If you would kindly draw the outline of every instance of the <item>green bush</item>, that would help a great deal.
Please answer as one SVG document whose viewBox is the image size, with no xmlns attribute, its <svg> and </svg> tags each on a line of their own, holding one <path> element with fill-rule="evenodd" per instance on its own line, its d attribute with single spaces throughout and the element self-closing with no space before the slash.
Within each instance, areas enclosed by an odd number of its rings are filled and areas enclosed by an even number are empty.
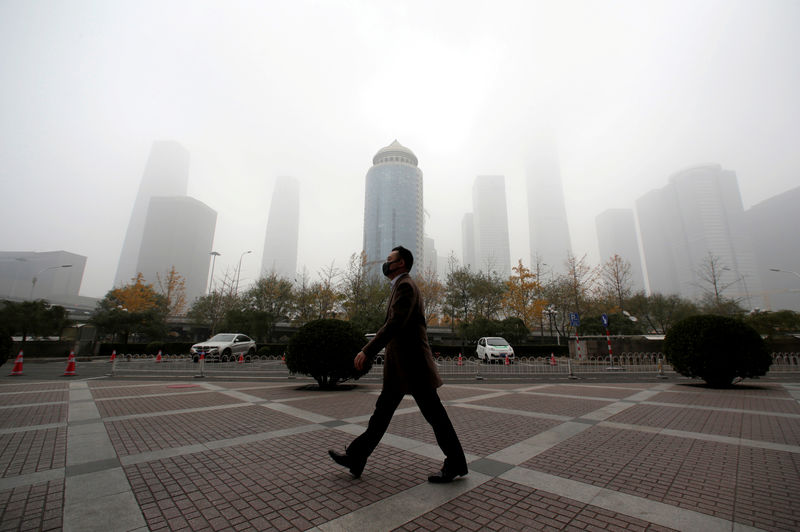
<svg viewBox="0 0 800 532">
<path fill-rule="evenodd" d="M 289 343 L 286 358 L 286 365 L 291 372 L 309 375 L 316 380 L 321 388 L 333 388 L 337 383 L 351 379 L 357 379 L 365 374 L 369 368 L 357 373 L 353 365 L 353 359 L 366 342 L 364 337 L 355 326 L 346 321 L 331 319 L 310 321 L 299 329 Z"/>
<path fill-rule="evenodd" d="M 769 369 L 772 359 L 761 336 L 751 327 L 741 321 L 728 317 L 712 315 L 698 315 L 681 320 L 668 330 L 664 343 L 664 348 L 666 359 L 678 373 L 688 377 L 699 377 L 715 388 L 730 386 L 735 378 L 747 378 L 765 375 Z"/>
</svg>

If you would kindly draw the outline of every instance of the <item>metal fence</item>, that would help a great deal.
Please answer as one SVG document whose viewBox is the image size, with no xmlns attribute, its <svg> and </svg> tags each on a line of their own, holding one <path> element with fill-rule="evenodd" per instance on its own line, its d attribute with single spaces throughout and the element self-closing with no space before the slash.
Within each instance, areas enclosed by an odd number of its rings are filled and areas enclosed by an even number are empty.
<svg viewBox="0 0 800 532">
<path fill-rule="evenodd" d="M 674 374 L 674 370 L 665 360 L 662 353 L 624 353 L 613 356 L 589 356 L 582 359 L 575 359 L 564 357 L 522 357 L 505 362 L 485 363 L 473 358 L 449 357 L 436 357 L 436 364 L 443 377 L 468 379 L 519 378 L 547 376 L 571 376 L 599 374 L 658 375 Z M 181 376 L 293 378 L 281 356 L 222 356 L 217 362 L 196 361 L 189 355 L 162 355 L 159 362 L 153 355 L 128 354 L 117 356 L 112 364 L 111 374 L 117 376 L 154 375 Z M 773 363 L 769 373 L 785 373 L 800 372 L 800 353 L 772 353 Z M 381 361 L 377 361 L 363 380 L 380 380 L 384 369 Z"/>
</svg>

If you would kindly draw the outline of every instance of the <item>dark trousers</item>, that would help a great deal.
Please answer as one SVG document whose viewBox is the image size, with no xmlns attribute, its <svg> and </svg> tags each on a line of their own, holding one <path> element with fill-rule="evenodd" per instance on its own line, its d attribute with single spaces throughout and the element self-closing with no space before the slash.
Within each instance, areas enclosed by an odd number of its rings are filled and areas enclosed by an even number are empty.
<svg viewBox="0 0 800 532">
<path fill-rule="evenodd" d="M 436 440 L 446 457 L 444 467 L 459 469 L 466 466 L 466 459 L 460 442 L 444 407 L 435 389 L 409 392 L 414 398 L 423 416 L 433 429 Z M 350 456 L 365 461 L 377 446 L 387 429 L 395 411 L 402 400 L 405 394 L 397 391 L 388 390 L 384 388 L 377 401 L 375 409 L 369 421 L 366 431 L 355 439 L 348 447 L 346 453 Z"/>
</svg>

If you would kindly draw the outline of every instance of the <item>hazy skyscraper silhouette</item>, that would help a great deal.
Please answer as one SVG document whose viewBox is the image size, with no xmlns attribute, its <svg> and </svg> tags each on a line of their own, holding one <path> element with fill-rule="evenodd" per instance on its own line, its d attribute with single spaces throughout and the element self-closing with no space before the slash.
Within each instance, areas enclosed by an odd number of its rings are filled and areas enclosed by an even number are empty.
<svg viewBox="0 0 800 532">
<path fill-rule="evenodd" d="M 373 165 L 366 174 L 364 229 L 364 239 L 363 244 L 368 269 L 374 273 L 380 273 L 380 266 L 394 247 L 401 245 L 413 252 L 415 264 L 424 265 L 423 220 L 423 173 L 418 167 L 418 160 L 412 151 L 394 140 L 390 145 L 379 150 L 373 158 Z"/>
<path fill-rule="evenodd" d="M 209 250 L 213 249 L 213 244 L 217 214 L 214 210 L 196 199 L 185 196 L 162 197 L 158 196 L 150 199 L 136 267 L 136 271 L 142 273 L 146 281 L 158 289 L 158 274 L 165 283 L 166 277 L 172 267 L 184 278 L 187 307 L 198 297 L 206 293 L 210 266 Z"/>
<path fill-rule="evenodd" d="M 473 207 L 475 270 L 480 271 L 495 272 L 503 278 L 508 277 L 511 272 L 507 206 L 505 188 L 505 177 L 500 175 L 485 175 L 476 177 L 473 186 Z"/>
<path fill-rule="evenodd" d="M 185 196 L 187 192 L 189 168 L 189 152 L 176 141 L 158 141 L 153 143 L 134 204 L 122 249 L 114 282 L 115 287 L 128 284 L 137 273 L 137 266 L 150 198 L 154 196 Z"/>
<path fill-rule="evenodd" d="M 550 270 L 556 273 L 563 271 L 566 258 L 572 250 L 561 177 L 556 151 L 551 142 L 539 139 L 534 145 L 534 150 L 529 154 L 527 170 L 527 188 L 531 263 L 535 264 L 537 255 L 541 263 L 548 265 Z"/>
<path fill-rule="evenodd" d="M 752 294 L 760 291 L 760 283 L 756 275 L 755 260 L 747 227 L 736 175 L 733 171 L 723 170 L 720 165 L 700 165 L 673 174 L 664 188 L 652 191 L 641 197 L 636 204 L 646 271 L 650 291 L 665 294 L 679 294 L 685 297 L 698 298 L 712 289 L 707 280 L 702 280 L 702 272 L 710 257 L 717 258 L 718 282 L 729 287 L 722 295 L 740 300 L 745 307 L 752 305 Z"/>
<path fill-rule="evenodd" d="M 464 266 L 473 268 L 476 266 L 475 243 L 474 216 L 472 212 L 468 213 L 465 213 L 462 219 L 462 261 Z"/>
<path fill-rule="evenodd" d="M 632 209 L 609 209 L 596 216 L 596 227 L 601 265 L 605 263 L 614 255 L 618 255 L 630 264 L 630 280 L 632 291 L 643 291 L 645 287 L 634 213 Z"/>
<path fill-rule="evenodd" d="M 274 273 L 281 277 L 291 280 L 295 278 L 297 267 L 298 239 L 299 231 L 299 182 L 294 177 L 277 177 L 270 206 L 263 251 L 261 271 L 262 277 Z"/>
<path fill-rule="evenodd" d="M 800 279 L 791 272 L 800 273 L 800 246 L 796 245 L 797 239 L 797 229 L 800 225 L 800 186 L 772 197 L 753 206 L 744 213 L 752 238 L 754 253 L 756 257 L 763 298 L 757 299 L 761 308 L 772 310 L 786 309 L 800 311 Z M 754 299 L 759 294 L 753 292 Z M 773 269 L 783 270 L 776 273 Z"/>
</svg>

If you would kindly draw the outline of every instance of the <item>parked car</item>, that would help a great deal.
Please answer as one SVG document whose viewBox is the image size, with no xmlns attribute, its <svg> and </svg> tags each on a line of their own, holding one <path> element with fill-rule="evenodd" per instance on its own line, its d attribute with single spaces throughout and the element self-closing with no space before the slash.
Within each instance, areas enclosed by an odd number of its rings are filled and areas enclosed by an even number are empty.
<svg viewBox="0 0 800 532">
<path fill-rule="evenodd" d="M 515 355 L 513 349 L 508 341 L 501 337 L 483 337 L 478 340 L 476 351 L 478 359 L 488 363 L 498 360 L 506 361 L 507 358 L 508 363 L 512 363 Z"/>
<path fill-rule="evenodd" d="M 385 348 L 382 348 L 376 356 L 374 362 L 377 364 L 382 364 L 385 357 Z M 370 341 L 377 335 L 374 333 L 369 333 L 365 335 L 365 336 L 368 341 Z"/>
<path fill-rule="evenodd" d="M 189 349 L 194 361 L 198 361 L 201 354 L 205 354 L 205 361 L 217 361 L 234 358 L 238 358 L 239 355 L 252 356 L 256 354 L 256 342 L 244 334 L 234 333 L 218 333 L 208 340 L 194 345 Z"/>
</svg>

